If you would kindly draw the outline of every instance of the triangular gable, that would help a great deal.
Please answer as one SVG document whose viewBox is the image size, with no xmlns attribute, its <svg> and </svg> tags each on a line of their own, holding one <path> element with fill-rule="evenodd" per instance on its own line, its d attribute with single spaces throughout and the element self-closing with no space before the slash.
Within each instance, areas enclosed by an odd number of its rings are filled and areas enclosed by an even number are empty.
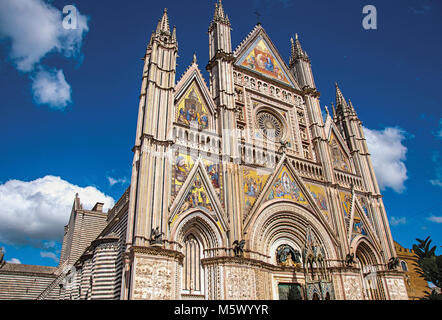
<svg viewBox="0 0 442 320">
<path fill-rule="evenodd" d="M 288 200 L 303 206 L 311 211 L 315 217 L 321 221 L 324 226 L 333 236 L 334 234 L 330 227 L 329 223 L 324 216 L 308 188 L 305 185 L 302 179 L 297 174 L 293 167 L 287 159 L 286 155 L 283 155 L 272 176 L 267 181 L 264 188 L 247 215 L 245 219 L 245 227 L 250 222 L 254 215 L 261 206 L 267 202 L 278 200 Z"/>
<path fill-rule="evenodd" d="M 351 227 L 348 231 L 348 239 L 350 247 L 354 242 L 356 238 L 366 237 L 375 248 L 380 251 L 381 249 L 379 244 L 379 240 L 375 233 L 374 229 L 368 219 L 363 212 L 363 210 L 356 196 L 354 198 L 354 204 L 352 212 L 351 221 Z"/>
<path fill-rule="evenodd" d="M 211 215 L 224 232 L 228 230 L 228 225 L 220 202 L 217 196 L 211 179 L 207 173 L 202 160 L 198 159 L 191 171 L 187 179 L 178 193 L 170 208 L 170 215 L 169 222 L 172 223 L 180 216 L 193 209 L 196 210 L 201 210 Z"/>
<path fill-rule="evenodd" d="M 374 223 L 374 222 L 371 210 L 370 210 L 367 199 L 363 196 L 357 196 L 358 201 L 362 208 L 365 215 L 368 219 L 373 227 Z"/>
<path fill-rule="evenodd" d="M 368 236 L 372 239 L 374 239 L 378 240 L 374 227 L 371 220 L 370 219 L 365 213 L 362 205 L 358 198 L 359 197 L 355 197 L 354 209 L 353 218 L 353 229 L 352 233 L 354 234 L 358 234 L 358 233 L 363 235 Z M 365 232 L 365 234 L 359 229 L 358 222 L 360 222 L 360 226 Z M 354 238 L 353 235 L 352 238 Z"/>
<path fill-rule="evenodd" d="M 172 200 L 177 195 L 181 188 L 184 184 L 195 163 L 197 156 L 192 157 L 192 155 L 188 153 L 182 153 L 176 152 L 172 160 L 172 182 L 171 188 Z M 205 168 L 211 181 L 216 193 L 222 203 L 223 203 L 222 184 L 222 171 L 220 170 L 220 166 L 216 161 L 212 161 L 207 159 L 203 159 L 202 161 Z"/>
<path fill-rule="evenodd" d="M 236 67 L 238 66 L 259 74 L 263 75 L 271 79 L 295 88 L 299 90 L 300 88 L 296 81 L 291 74 L 285 63 L 263 28 L 259 24 L 235 51 L 235 57 L 237 57 Z"/>
<path fill-rule="evenodd" d="M 353 217 L 352 227 L 350 231 L 351 231 L 351 239 L 360 234 L 360 235 L 367 236 L 367 233 L 365 225 L 363 220 L 362 219 L 358 209 L 355 209 L 355 211 Z"/>
<path fill-rule="evenodd" d="M 309 204 L 304 194 L 301 190 L 298 182 L 294 178 L 288 167 L 284 165 L 280 171 L 276 179 L 270 188 L 266 195 L 265 199 L 266 201 L 276 199 L 284 199 L 291 200 L 301 205 L 308 206 Z"/>
<path fill-rule="evenodd" d="M 211 94 L 195 61 L 186 71 L 178 83 L 175 88 L 175 104 L 176 108 L 175 121 L 188 125 L 191 125 L 192 122 L 205 129 L 214 127 L 212 123 L 216 108 L 216 106 L 211 97 Z"/>
<path fill-rule="evenodd" d="M 330 153 L 332 164 L 334 168 L 339 170 L 351 173 L 352 171 L 350 159 L 350 152 L 348 148 L 334 122 L 331 122 L 330 130 L 328 134 L 328 142 L 330 149 Z"/>
<path fill-rule="evenodd" d="M 175 121 L 182 124 L 195 127 L 199 127 L 203 129 L 208 129 L 212 127 L 211 122 L 213 114 L 210 110 L 196 82 L 194 80 L 190 85 L 184 93 L 181 98 L 176 104 L 176 110 Z"/>
</svg>

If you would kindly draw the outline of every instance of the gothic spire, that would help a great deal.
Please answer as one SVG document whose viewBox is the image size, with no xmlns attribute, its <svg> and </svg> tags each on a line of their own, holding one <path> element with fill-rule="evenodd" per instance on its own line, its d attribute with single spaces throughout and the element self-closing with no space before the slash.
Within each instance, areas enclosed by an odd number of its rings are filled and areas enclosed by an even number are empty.
<svg viewBox="0 0 442 320">
<path fill-rule="evenodd" d="M 169 19 L 168 18 L 167 12 L 167 8 L 165 8 L 163 14 L 162 18 L 159 20 L 156 33 L 159 34 L 165 34 L 170 35 Z"/>
<path fill-rule="evenodd" d="M 215 4 L 215 10 L 214 15 L 213 22 L 222 22 L 228 24 L 230 24 L 228 16 L 225 14 L 222 3 L 222 0 L 220 0 L 216 3 Z"/>
<path fill-rule="evenodd" d="M 339 87 L 337 82 L 335 83 L 336 91 L 336 105 L 338 109 L 341 106 L 347 106 L 347 103 Z"/>
<path fill-rule="evenodd" d="M 292 37 L 291 40 L 291 54 L 290 63 L 292 63 L 296 60 L 302 58 L 307 58 L 307 56 L 305 52 L 303 50 L 301 44 L 299 40 L 298 34 L 296 32 L 295 37 L 295 41 Z"/>
<path fill-rule="evenodd" d="M 172 33 L 172 40 L 176 40 L 177 39 L 176 36 L 176 28 L 174 25 Z"/>
<path fill-rule="evenodd" d="M 348 105 L 351 111 L 354 115 L 356 115 L 356 111 L 350 99 L 348 101 Z"/>
</svg>

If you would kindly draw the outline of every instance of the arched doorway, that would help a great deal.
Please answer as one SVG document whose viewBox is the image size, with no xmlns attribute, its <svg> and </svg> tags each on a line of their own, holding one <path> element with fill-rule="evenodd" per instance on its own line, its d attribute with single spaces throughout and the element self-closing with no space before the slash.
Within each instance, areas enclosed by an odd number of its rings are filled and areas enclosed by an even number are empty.
<svg viewBox="0 0 442 320">
<path fill-rule="evenodd" d="M 373 251 L 370 247 L 366 242 L 361 242 L 358 246 L 356 252 L 356 262 L 360 272 L 361 281 L 363 286 L 363 291 L 365 299 L 370 300 L 383 300 L 381 287 L 382 285 L 380 279 L 377 274 L 377 270 L 378 264 L 376 257 Z"/>
<path fill-rule="evenodd" d="M 182 285 L 182 291 L 184 294 L 197 295 L 204 295 L 204 270 L 201 264 L 202 253 L 202 244 L 198 240 L 192 233 L 186 236 L 184 243 L 184 258 L 183 262 Z"/>
<path fill-rule="evenodd" d="M 209 213 L 201 210 L 192 210 L 181 215 L 174 223 L 171 230 L 171 239 L 180 245 L 180 250 L 184 256 L 177 281 L 177 287 L 181 288 L 180 293 L 182 299 L 220 299 L 214 289 L 215 287 L 219 287 L 219 279 L 215 285 L 208 286 L 209 277 L 216 279 L 220 278 L 213 273 L 218 272 L 216 268 L 209 269 L 204 263 L 204 259 L 210 256 L 213 249 L 226 246 L 226 241 L 218 226 Z"/>
</svg>

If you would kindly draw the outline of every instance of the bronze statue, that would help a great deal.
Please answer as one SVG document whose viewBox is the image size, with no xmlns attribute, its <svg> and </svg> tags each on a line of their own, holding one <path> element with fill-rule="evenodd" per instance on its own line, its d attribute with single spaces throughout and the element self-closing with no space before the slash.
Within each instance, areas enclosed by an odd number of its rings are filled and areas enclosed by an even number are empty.
<svg viewBox="0 0 442 320">
<path fill-rule="evenodd" d="M 245 240 L 240 240 L 242 241 L 235 240 L 233 243 L 234 248 L 233 249 L 235 256 L 240 257 L 243 255 L 244 251 L 244 247 L 246 242 Z"/>
<path fill-rule="evenodd" d="M 151 234 L 151 238 L 150 243 L 153 244 L 162 244 L 163 242 L 162 237 L 164 233 L 159 231 L 159 227 L 158 227 L 154 230 L 153 228 Z"/>
<path fill-rule="evenodd" d="M 389 270 L 393 270 L 397 268 L 399 264 L 399 259 L 397 257 L 393 257 L 389 260 L 388 264 L 388 268 Z"/>
<path fill-rule="evenodd" d="M 286 153 L 287 150 L 289 145 L 289 141 L 285 141 L 281 139 L 280 140 L 280 145 L 281 145 L 278 151 L 282 153 Z"/>
<path fill-rule="evenodd" d="M 353 264 L 355 263 L 354 257 L 354 253 L 350 254 L 347 254 L 345 261 L 347 267 L 349 267 Z"/>
</svg>

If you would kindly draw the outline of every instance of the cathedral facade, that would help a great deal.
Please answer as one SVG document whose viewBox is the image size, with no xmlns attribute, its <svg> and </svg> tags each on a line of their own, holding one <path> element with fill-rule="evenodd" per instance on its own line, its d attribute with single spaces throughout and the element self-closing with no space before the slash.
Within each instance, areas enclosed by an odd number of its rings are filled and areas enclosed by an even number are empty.
<svg viewBox="0 0 442 320">
<path fill-rule="evenodd" d="M 330 300 L 407 299 L 404 273 L 400 271 L 386 213 L 360 120 L 353 105 L 336 84 L 336 104 L 324 119 L 310 61 L 297 36 L 291 40 L 291 58 L 287 65 L 262 26 L 258 24 L 234 50 L 231 41 L 231 24 L 220 0 L 216 5 L 214 16 L 209 28 L 209 62 L 205 67 L 210 77 L 206 84 L 196 58 L 176 82 L 176 65 L 178 46 L 175 28 L 171 31 L 166 9 L 151 37 L 145 54 L 130 188 L 106 215 L 98 203 L 91 212 L 83 209 L 79 198 L 75 199 L 70 222 L 66 227 L 60 266 L 52 283 L 38 298 L 45 299 L 56 291 L 61 299 L 211 299 L 215 300 L 284 299 Z"/>
</svg>

